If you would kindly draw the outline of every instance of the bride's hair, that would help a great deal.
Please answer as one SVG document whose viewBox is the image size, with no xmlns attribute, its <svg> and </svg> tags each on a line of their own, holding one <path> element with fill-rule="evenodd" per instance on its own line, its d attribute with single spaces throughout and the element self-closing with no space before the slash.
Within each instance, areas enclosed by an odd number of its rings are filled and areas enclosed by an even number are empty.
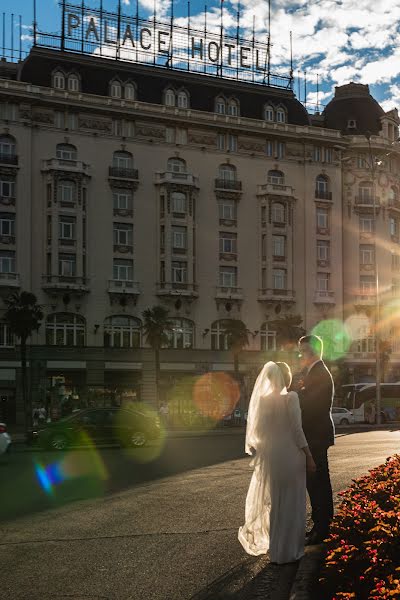
<svg viewBox="0 0 400 600">
<path fill-rule="evenodd" d="M 276 362 L 276 364 L 279 368 L 283 377 L 284 382 L 287 389 L 290 387 L 292 380 L 292 375 L 291 370 L 287 363 L 283 362 Z"/>
</svg>

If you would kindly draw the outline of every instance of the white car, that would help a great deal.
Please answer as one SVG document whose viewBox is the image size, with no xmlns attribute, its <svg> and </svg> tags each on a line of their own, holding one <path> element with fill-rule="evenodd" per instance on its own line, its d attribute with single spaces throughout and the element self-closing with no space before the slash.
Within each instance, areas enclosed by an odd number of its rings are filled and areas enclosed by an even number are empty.
<svg viewBox="0 0 400 600">
<path fill-rule="evenodd" d="M 347 425 L 355 423 L 355 419 L 354 415 L 350 411 L 345 408 L 337 407 L 332 407 L 332 413 L 333 421 L 335 425 Z"/>
<path fill-rule="evenodd" d="M 7 428 L 5 424 L 4 423 L 0 423 L 0 456 L 4 454 L 8 451 L 11 444 L 11 439 L 8 433 L 7 432 Z"/>
</svg>

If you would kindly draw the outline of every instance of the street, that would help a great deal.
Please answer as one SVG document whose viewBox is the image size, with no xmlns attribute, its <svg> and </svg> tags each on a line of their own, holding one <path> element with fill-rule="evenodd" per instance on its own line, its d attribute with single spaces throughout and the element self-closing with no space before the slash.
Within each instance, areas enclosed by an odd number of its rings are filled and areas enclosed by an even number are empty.
<svg viewBox="0 0 400 600">
<path fill-rule="evenodd" d="M 243 456 L 243 434 L 234 432 L 228 435 L 168 439 L 159 459 L 143 450 L 128 454 L 116 448 L 69 451 L 66 455 L 38 452 L 15 452 L 0 463 L 1 531 L 0 543 L 1 579 L 1 598 L 38 599 L 186 600 L 212 596 L 213 585 L 217 589 L 223 578 L 229 584 L 230 577 L 239 588 L 241 574 L 259 571 L 266 559 L 247 557 L 237 541 L 237 530 L 244 518 L 244 502 L 251 474 L 249 459 Z M 335 495 L 351 483 L 351 479 L 360 476 L 400 449 L 400 431 L 375 431 L 359 433 L 338 434 L 335 447 L 331 451 L 331 473 Z"/>
</svg>

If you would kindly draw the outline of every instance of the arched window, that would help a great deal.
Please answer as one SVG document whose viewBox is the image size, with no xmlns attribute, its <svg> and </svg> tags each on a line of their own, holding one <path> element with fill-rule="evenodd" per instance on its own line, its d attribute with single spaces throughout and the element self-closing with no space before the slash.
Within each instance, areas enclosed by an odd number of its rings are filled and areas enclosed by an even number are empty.
<svg viewBox="0 0 400 600">
<path fill-rule="evenodd" d="M 74 204 L 76 201 L 76 184 L 74 181 L 66 179 L 62 179 L 58 181 L 57 188 L 57 195 L 58 201 L 63 203 Z"/>
<path fill-rule="evenodd" d="M 53 75 L 53 87 L 56 89 L 64 90 L 65 88 L 65 76 L 63 72 L 61 71 L 55 71 Z"/>
<path fill-rule="evenodd" d="M 328 192 L 329 186 L 329 181 L 327 177 L 323 175 L 318 175 L 316 179 L 316 192 L 321 194 L 325 194 Z"/>
<path fill-rule="evenodd" d="M 11 331 L 10 326 L 7 322 L 1 321 L 0 322 L 0 347 L 14 347 L 15 343 L 15 340 L 14 335 Z"/>
<path fill-rule="evenodd" d="M 229 350 L 229 337 L 227 332 L 227 328 L 229 325 L 229 320 L 219 320 L 212 323 L 211 328 L 211 350 Z"/>
<path fill-rule="evenodd" d="M 268 183 L 278 185 L 284 185 L 284 176 L 283 172 L 276 170 L 269 170 L 268 173 L 267 179 Z"/>
<path fill-rule="evenodd" d="M 286 113 L 284 109 L 282 108 L 278 108 L 276 111 L 276 121 L 279 123 L 285 123 L 286 121 Z"/>
<path fill-rule="evenodd" d="M 283 204 L 279 203 L 273 203 L 272 205 L 271 214 L 272 222 L 275 223 L 285 223 L 285 207 Z"/>
<path fill-rule="evenodd" d="M 135 100 L 136 94 L 135 86 L 131 83 L 127 83 L 124 87 L 124 95 L 125 99 L 130 100 Z"/>
<path fill-rule="evenodd" d="M 179 108 L 185 109 L 189 107 L 189 97 L 187 92 L 183 90 L 180 90 L 178 94 L 177 99 L 177 103 Z"/>
<path fill-rule="evenodd" d="M 84 346 L 85 342 L 85 319 L 79 315 L 71 313 L 55 313 L 48 316 L 46 322 L 46 344 L 56 346 Z"/>
<path fill-rule="evenodd" d="M 7 135 L 2 135 L 0 138 L 0 154 L 3 158 L 12 157 L 16 156 L 16 143 L 15 139 L 11 136 Z"/>
<path fill-rule="evenodd" d="M 68 90 L 74 92 L 78 92 L 80 89 L 80 81 L 79 77 L 75 74 L 70 74 L 68 77 Z"/>
<path fill-rule="evenodd" d="M 168 106 L 172 107 L 176 105 L 176 95 L 174 90 L 170 88 L 165 91 L 164 98 L 164 102 L 166 106 Z"/>
<path fill-rule="evenodd" d="M 274 108 L 270 105 L 266 105 L 264 108 L 264 120 L 269 122 L 273 122 L 274 120 Z"/>
<path fill-rule="evenodd" d="M 368 202 L 372 202 L 373 198 L 373 187 L 372 182 L 366 181 L 362 181 L 359 185 L 359 199 Z"/>
<path fill-rule="evenodd" d="M 186 173 L 187 171 L 186 163 L 183 159 L 177 158 L 172 158 L 168 159 L 167 167 L 167 171 L 175 173 Z"/>
<path fill-rule="evenodd" d="M 134 317 L 123 315 L 107 317 L 104 322 L 104 347 L 131 348 L 139 348 L 141 345 L 141 332 L 142 324 L 140 320 Z"/>
<path fill-rule="evenodd" d="M 215 112 L 219 114 L 225 114 L 226 112 L 226 102 L 224 98 L 222 97 L 217 97 L 216 101 L 215 102 Z"/>
<path fill-rule="evenodd" d="M 277 335 L 276 331 L 269 328 L 268 323 L 263 323 L 260 330 L 260 347 L 261 351 L 276 351 L 277 347 Z"/>
<path fill-rule="evenodd" d="M 115 80 L 111 82 L 110 87 L 110 94 L 112 98 L 116 98 L 118 99 L 122 97 L 122 88 L 121 83 L 117 80 Z"/>
<path fill-rule="evenodd" d="M 186 349 L 193 348 L 194 342 L 194 323 L 187 319 L 173 318 L 170 319 L 171 329 L 167 334 L 168 336 L 169 344 L 168 344 L 170 348 L 181 349 Z"/>
<path fill-rule="evenodd" d="M 228 164 L 223 164 L 219 166 L 218 173 L 218 178 L 221 179 L 225 181 L 235 181 L 237 172 L 235 166 Z"/>
<path fill-rule="evenodd" d="M 230 99 L 228 102 L 227 113 L 228 115 L 233 116 L 238 116 L 239 112 L 239 105 L 238 101 L 234 99 Z"/>
<path fill-rule="evenodd" d="M 113 161 L 112 166 L 116 168 L 127 169 L 133 168 L 133 157 L 131 153 L 124 151 L 115 151 L 113 154 Z"/>
<path fill-rule="evenodd" d="M 389 199 L 394 201 L 398 201 L 399 199 L 399 194 L 398 189 L 396 186 L 392 186 L 389 191 Z"/>
<path fill-rule="evenodd" d="M 70 144 L 58 144 L 56 148 L 56 158 L 60 160 L 77 160 L 77 151 L 76 147 Z"/>
</svg>

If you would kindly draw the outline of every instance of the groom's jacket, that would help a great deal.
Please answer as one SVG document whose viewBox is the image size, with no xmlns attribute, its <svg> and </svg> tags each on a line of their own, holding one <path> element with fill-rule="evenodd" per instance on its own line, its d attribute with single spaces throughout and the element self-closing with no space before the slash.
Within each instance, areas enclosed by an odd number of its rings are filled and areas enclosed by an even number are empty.
<svg viewBox="0 0 400 600">
<path fill-rule="evenodd" d="M 334 386 L 331 374 L 322 360 L 314 365 L 304 379 L 304 386 L 298 391 L 302 415 L 302 420 L 303 430 L 310 448 L 314 447 L 327 448 L 334 444 L 334 428 L 331 411 L 334 393 Z"/>
</svg>

